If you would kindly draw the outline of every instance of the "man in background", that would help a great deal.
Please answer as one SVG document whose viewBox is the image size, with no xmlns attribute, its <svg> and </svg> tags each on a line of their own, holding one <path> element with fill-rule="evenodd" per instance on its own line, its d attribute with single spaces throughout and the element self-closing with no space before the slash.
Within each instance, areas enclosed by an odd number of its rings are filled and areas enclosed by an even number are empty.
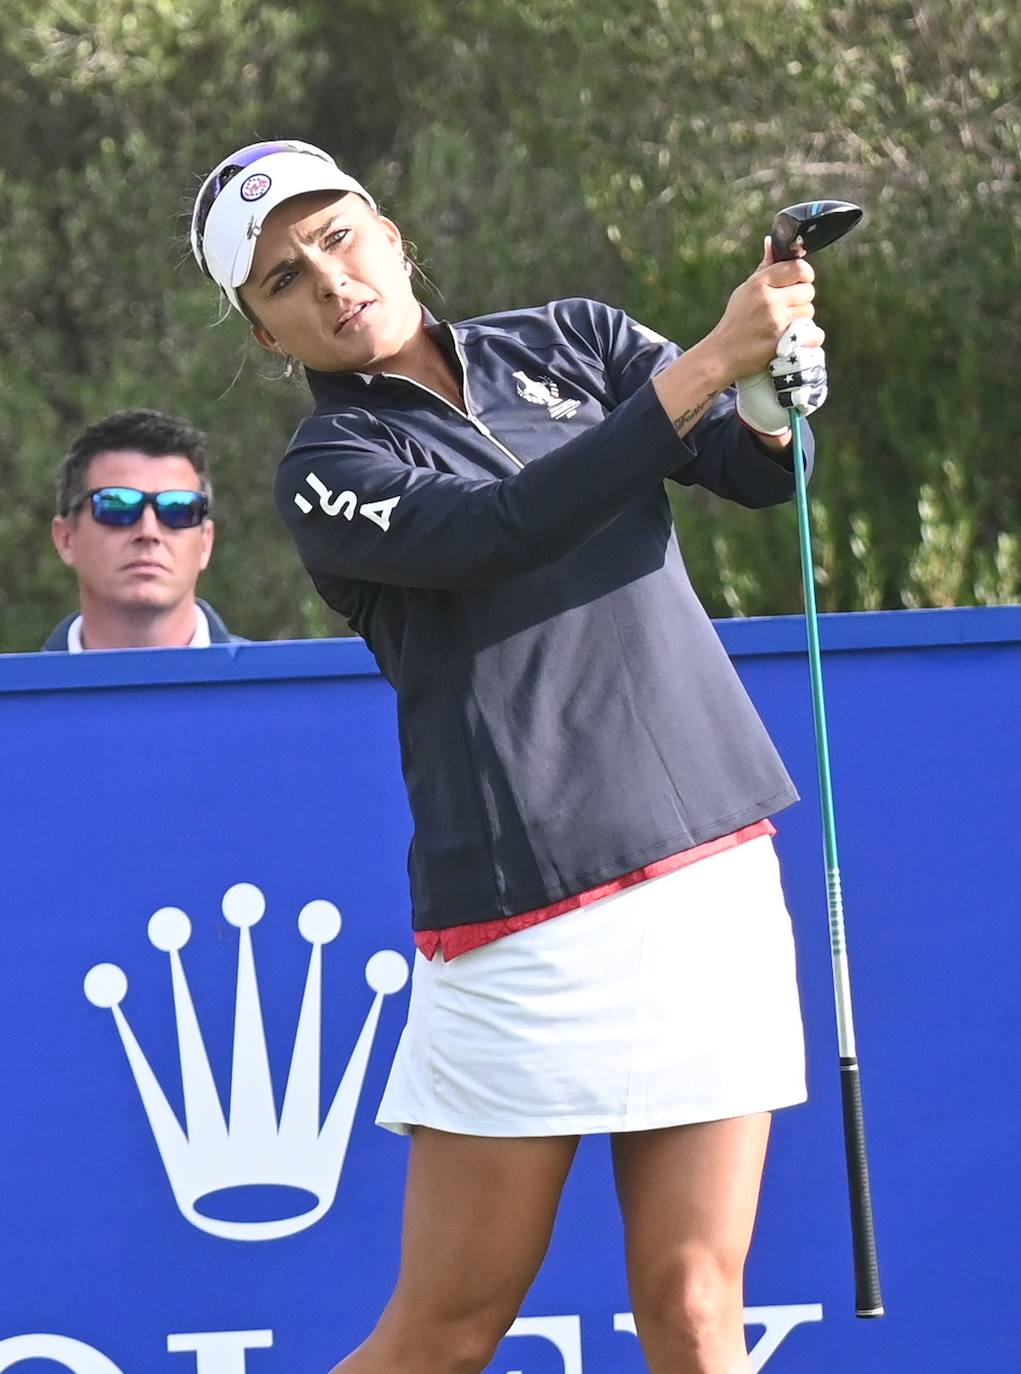
<svg viewBox="0 0 1021 1374">
<path fill-rule="evenodd" d="M 209 563 L 214 541 L 211 485 L 205 451 L 205 435 L 188 424 L 157 411 L 141 409 L 114 413 L 87 428 L 72 444 L 59 468 L 52 536 L 60 558 L 73 570 L 78 584 L 79 612 L 64 618 L 42 646 L 45 651 L 71 651 L 141 647 L 203 647 L 235 640 L 213 608 L 195 596 L 199 576 Z"/>
</svg>

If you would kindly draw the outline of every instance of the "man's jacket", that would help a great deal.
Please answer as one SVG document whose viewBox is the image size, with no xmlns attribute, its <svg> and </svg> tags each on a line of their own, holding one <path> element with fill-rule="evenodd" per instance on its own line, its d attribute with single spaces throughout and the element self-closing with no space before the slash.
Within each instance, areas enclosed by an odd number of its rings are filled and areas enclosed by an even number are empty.
<svg viewBox="0 0 1021 1374">
<path fill-rule="evenodd" d="M 462 377 L 467 415 L 419 384 L 394 376 L 308 372 L 317 412 L 300 425 L 277 472 L 275 500 L 317 589 L 366 640 L 397 695 L 403 767 L 415 828 L 409 863 L 416 929 L 437 929 L 540 908 L 760 819 L 796 801 L 797 794 L 693 589 L 680 556 L 663 479 L 704 488 L 750 507 L 770 506 L 793 496 L 794 476 L 741 425 L 727 392 L 684 438 L 679 438 L 648 381 L 681 351 L 607 305 L 575 299 L 428 329 Z"/>
</svg>

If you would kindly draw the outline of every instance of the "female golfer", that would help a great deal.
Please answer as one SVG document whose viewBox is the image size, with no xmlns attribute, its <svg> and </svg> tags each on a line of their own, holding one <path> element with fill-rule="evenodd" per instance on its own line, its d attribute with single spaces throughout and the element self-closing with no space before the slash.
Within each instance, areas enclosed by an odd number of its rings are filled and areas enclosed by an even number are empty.
<svg viewBox="0 0 1021 1374">
<path fill-rule="evenodd" d="M 769 261 L 734 291 L 716 328 L 685 352 L 605 304 L 577 298 L 452 324 L 434 322 L 417 301 L 399 230 L 325 152 L 301 143 L 266 143 L 236 151 L 208 176 L 194 206 L 193 245 L 199 264 L 248 320 L 260 345 L 304 363 L 316 410 L 294 436 L 276 477 L 275 500 L 319 593 L 363 635 L 397 693 L 404 774 L 416 828 L 409 862 L 417 951 L 409 1015 L 377 1119 L 387 1129 L 412 1134 L 399 1283 L 376 1328 L 334 1374 L 476 1374 L 509 1328 L 545 1254 L 562 1188 L 581 1134 L 610 1133 L 638 1336 L 653 1374 L 736 1374 L 747 1369 L 741 1290 L 772 1110 L 804 1100 L 803 1048 L 792 940 L 767 819 L 797 795 L 686 577 L 663 481 L 700 485 L 753 508 L 787 500 L 793 492 L 784 404 L 812 410 L 826 387 L 808 263 Z"/>
</svg>

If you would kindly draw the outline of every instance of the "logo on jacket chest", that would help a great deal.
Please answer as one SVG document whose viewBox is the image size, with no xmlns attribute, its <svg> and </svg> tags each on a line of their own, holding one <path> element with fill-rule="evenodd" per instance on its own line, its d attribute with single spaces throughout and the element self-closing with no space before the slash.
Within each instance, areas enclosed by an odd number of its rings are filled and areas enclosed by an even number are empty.
<svg viewBox="0 0 1021 1374">
<path fill-rule="evenodd" d="M 571 419 L 581 407 L 581 401 L 573 398 L 561 398 L 558 385 L 548 374 L 538 379 L 531 378 L 523 371 L 517 371 L 512 374 L 516 383 L 517 395 L 531 404 L 545 406 L 552 420 Z"/>
</svg>

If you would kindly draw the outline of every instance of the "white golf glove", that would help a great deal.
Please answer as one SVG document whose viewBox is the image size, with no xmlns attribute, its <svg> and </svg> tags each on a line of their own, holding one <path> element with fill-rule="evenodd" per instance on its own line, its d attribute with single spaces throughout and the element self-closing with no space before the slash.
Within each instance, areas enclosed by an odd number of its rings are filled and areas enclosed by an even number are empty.
<svg viewBox="0 0 1021 1374">
<path fill-rule="evenodd" d="M 784 432 L 789 426 L 788 410 L 793 406 L 803 417 L 811 414 L 824 403 L 827 393 L 827 379 L 824 350 L 820 347 L 804 347 L 800 342 L 798 330 L 800 321 L 795 321 L 782 336 L 777 347 L 777 354 L 764 372 L 736 380 L 738 414 L 749 427 L 763 434 L 776 435 Z"/>
</svg>

